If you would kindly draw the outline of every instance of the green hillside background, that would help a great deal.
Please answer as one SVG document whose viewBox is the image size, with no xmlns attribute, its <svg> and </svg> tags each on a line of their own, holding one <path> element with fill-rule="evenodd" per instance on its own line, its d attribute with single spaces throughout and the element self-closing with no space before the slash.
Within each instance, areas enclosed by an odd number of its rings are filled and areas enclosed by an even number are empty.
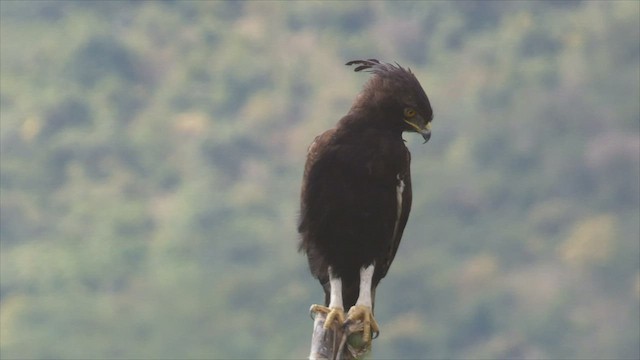
<svg viewBox="0 0 640 360">
<path fill-rule="evenodd" d="M 410 67 L 421 81 L 434 106 L 433 138 L 424 146 L 416 134 L 404 134 L 413 157 L 413 209 L 396 260 L 377 291 L 376 314 L 382 332 L 374 344 L 373 359 L 546 359 L 640 359 L 640 3 L 636 1 L 403 2 L 7 1 L 0 1 L 0 152 L 0 270 L 0 356 L 4 359 L 290 359 L 307 357 L 312 327 L 308 307 L 323 300 L 321 288 L 308 272 L 305 257 L 296 251 L 299 190 L 306 148 L 317 134 L 336 124 L 368 77 L 344 66 L 349 59 L 376 58 Z"/>
</svg>

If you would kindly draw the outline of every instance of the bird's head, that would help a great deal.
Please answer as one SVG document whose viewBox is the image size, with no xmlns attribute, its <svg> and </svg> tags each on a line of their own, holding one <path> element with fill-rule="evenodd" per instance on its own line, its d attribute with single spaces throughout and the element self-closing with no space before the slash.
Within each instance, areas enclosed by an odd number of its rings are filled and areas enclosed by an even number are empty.
<svg viewBox="0 0 640 360">
<path fill-rule="evenodd" d="M 433 118 L 433 112 L 428 98 L 419 82 L 410 69 L 406 69 L 397 64 L 382 63 L 374 58 L 367 60 L 356 60 L 347 62 L 346 65 L 357 65 L 354 71 L 367 71 L 374 75 L 365 86 L 356 103 L 357 106 L 374 106 L 385 110 L 387 116 L 391 116 L 402 131 L 408 131 L 420 133 L 426 142 L 431 138 L 431 122 Z"/>
</svg>

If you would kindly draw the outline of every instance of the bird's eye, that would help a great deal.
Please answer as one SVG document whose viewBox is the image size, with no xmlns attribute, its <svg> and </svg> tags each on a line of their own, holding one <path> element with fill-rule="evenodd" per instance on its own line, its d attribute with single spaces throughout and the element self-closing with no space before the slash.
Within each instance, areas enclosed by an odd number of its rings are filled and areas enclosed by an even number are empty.
<svg viewBox="0 0 640 360">
<path fill-rule="evenodd" d="M 414 117 L 416 115 L 416 111 L 414 109 L 410 108 L 406 108 L 405 107 L 404 112 L 405 117 L 410 118 Z"/>
</svg>

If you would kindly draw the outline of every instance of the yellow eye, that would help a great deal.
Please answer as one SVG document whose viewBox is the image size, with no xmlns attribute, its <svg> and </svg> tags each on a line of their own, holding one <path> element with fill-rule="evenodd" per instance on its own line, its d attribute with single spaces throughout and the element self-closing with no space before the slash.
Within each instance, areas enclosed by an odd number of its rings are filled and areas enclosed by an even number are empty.
<svg viewBox="0 0 640 360">
<path fill-rule="evenodd" d="M 414 109 L 410 108 L 406 108 L 405 107 L 404 112 L 405 117 L 410 118 L 414 117 L 416 115 L 416 111 Z"/>
</svg>

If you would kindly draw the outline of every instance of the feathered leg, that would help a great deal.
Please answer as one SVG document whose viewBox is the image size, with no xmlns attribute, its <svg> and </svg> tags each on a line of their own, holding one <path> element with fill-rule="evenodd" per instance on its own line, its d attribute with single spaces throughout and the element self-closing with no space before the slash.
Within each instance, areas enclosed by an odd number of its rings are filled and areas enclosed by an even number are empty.
<svg viewBox="0 0 640 360">
<path fill-rule="evenodd" d="M 379 327 L 373 316 L 372 307 L 373 303 L 372 294 L 372 281 L 375 268 L 374 264 L 367 266 L 360 269 L 360 286 L 358 299 L 355 306 L 351 307 L 348 313 L 347 323 L 358 321 L 362 321 L 364 327 L 362 339 L 366 344 L 372 340 L 372 333 L 379 333 Z"/>
<path fill-rule="evenodd" d="M 337 321 L 339 326 L 343 325 L 345 321 L 344 308 L 342 296 L 342 280 L 332 274 L 331 266 L 328 269 L 330 281 L 330 299 L 329 308 L 321 305 L 312 305 L 310 309 L 310 313 L 319 312 L 327 313 L 327 316 L 324 325 L 324 329 L 330 329 L 333 323 Z"/>
</svg>

